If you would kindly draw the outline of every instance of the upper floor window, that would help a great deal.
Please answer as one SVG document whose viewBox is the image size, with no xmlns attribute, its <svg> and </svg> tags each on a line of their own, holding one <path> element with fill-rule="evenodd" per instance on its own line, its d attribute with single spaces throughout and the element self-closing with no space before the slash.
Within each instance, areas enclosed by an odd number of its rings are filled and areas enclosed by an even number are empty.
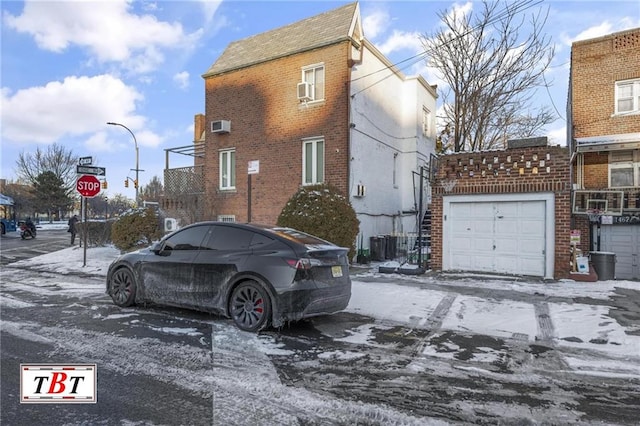
<svg viewBox="0 0 640 426">
<path fill-rule="evenodd" d="M 220 151 L 219 155 L 220 173 L 219 179 L 220 185 L 220 189 L 225 190 L 235 189 L 236 182 L 235 161 L 235 148 L 230 150 L 226 150 Z"/>
<path fill-rule="evenodd" d="M 302 70 L 302 81 L 310 84 L 310 100 L 313 101 L 323 100 L 325 96 L 324 86 L 325 80 L 324 64 L 322 64 L 305 67 Z"/>
<path fill-rule="evenodd" d="M 640 112 L 640 79 L 636 79 L 634 80 L 616 81 L 615 92 L 615 113 L 620 114 Z"/>
<path fill-rule="evenodd" d="M 636 150 L 626 150 L 624 151 L 612 151 L 609 155 L 609 185 L 611 188 L 632 187 L 640 186 L 640 151 Z"/>
<path fill-rule="evenodd" d="M 424 136 L 429 136 L 430 126 L 431 116 L 431 112 L 425 107 L 423 107 L 422 114 L 422 132 Z"/>
<path fill-rule="evenodd" d="M 315 139 L 313 140 L 308 140 L 303 142 L 303 185 L 308 185 L 322 183 L 324 180 L 324 139 Z"/>
</svg>

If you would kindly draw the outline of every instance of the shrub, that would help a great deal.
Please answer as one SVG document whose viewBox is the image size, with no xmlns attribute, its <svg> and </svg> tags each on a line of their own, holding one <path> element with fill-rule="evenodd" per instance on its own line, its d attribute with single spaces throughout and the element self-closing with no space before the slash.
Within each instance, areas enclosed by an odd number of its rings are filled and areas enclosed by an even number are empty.
<svg viewBox="0 0 640 426">
<path fill-rule="evenodd" d="M 336 188 L 327 184 L 318 184 L 320 185 L 304 186 L 290 198 L 277 219 L 277 225 L 293 228 L 319 237 L 340 246 L 349 248 L 349 260 L 355 255 L 355 241 L 359 231 L 359 221 L 353 208 L 347 198 Z"/>
<path fill-rule="evenodd" d="M 76 223 L 77 235 L 77 239 L 78 237 L 83 244 L 85 240 L 84 237 L 86 231 L 86 237 L 87 247 L 96 247 L 103 246 L 111 242 L 111 235 L 112 221 L 89 221 L 85 223 L 81 222 Z"/>
<path fill-rule="evenodd" d="M 155 211 L 151 208 L 141 209 L 132 210 L 122 215 L 118 219 L 112 226 L 111 237 L 113 244 L 122 251 L 130 251 L 150 245 L 161 237 L 162 233 Z"/>
</svg>

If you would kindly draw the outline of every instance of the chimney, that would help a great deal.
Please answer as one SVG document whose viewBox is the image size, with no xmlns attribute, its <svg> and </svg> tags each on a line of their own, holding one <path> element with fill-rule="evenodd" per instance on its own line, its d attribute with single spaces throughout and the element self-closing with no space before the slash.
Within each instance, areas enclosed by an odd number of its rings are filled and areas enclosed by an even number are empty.
<svg viewBox="0 0 640 426">
<path fill-rule="evenodd" d="M 194 141 L 196 142 L 204 139 L 203 135 L 205 131 L 205 120 L 206 118 L 204 114 L 196 114 L 194 118 Z"/>
</svg>

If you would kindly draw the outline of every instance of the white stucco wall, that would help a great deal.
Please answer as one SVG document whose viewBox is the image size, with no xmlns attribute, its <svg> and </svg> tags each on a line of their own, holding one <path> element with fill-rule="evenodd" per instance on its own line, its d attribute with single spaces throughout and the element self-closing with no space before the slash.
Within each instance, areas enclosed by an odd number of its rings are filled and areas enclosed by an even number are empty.
<svg viewBox="0 0 640 426">
<path fill-rule="evenodd" d="M 351 153 L 350 176 L 350 194 L 352 204 L 358 215 L 364 248 L 369 248 L 370 236 L 413 232 L 417 232 L 416 221 L 420 166 L 428 166 L 430 154 L 435 151 L 435 121 L 436 99 L 424 84 L 424 80 L 420 78 L 407 78 L 389 69 L 389 64 L 376 49 L 365 42 L 362 63 L 353 66 L 350 113 L 351 117 L 350 146 Z M 422 125 L 423 105 L 431 111 L 431 133 L 427 136 L 423 136 Z M 367 193 L 361 197 L 357 196 L 357 185 L 364 185 Z M 428 197 L 425 189 L 425 206 Z M 424 187 L 429 188 L 426 181 Z"/>
</svg>

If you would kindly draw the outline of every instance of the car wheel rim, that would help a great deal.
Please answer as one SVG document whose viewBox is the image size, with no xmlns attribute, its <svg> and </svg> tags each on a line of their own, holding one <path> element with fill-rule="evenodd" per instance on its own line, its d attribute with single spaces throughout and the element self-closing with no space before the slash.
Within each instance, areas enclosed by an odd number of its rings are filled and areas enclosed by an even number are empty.
<svg viewBox="0 0 640 426">
<path fill-rule="evenodd" d="M 264 316 L 264 312 L 265 308 L 264 303 L 264 299 L 257 289 L 250 287 L 244 287 L 237 291 L 233 303 L 233 315 L 237 322 L 246 328 L 252 328 L 261 322 Z"/>
<path fill-rule="evenodd" d="M 125 303 L 129 298 L 131 293 L 132 283 L 131 278 L 129 274 L 125 272 L 117 272 L 114 276 L 112 282 L 112 295 L 117 302 L 121 303 Z"/>
</svg>

